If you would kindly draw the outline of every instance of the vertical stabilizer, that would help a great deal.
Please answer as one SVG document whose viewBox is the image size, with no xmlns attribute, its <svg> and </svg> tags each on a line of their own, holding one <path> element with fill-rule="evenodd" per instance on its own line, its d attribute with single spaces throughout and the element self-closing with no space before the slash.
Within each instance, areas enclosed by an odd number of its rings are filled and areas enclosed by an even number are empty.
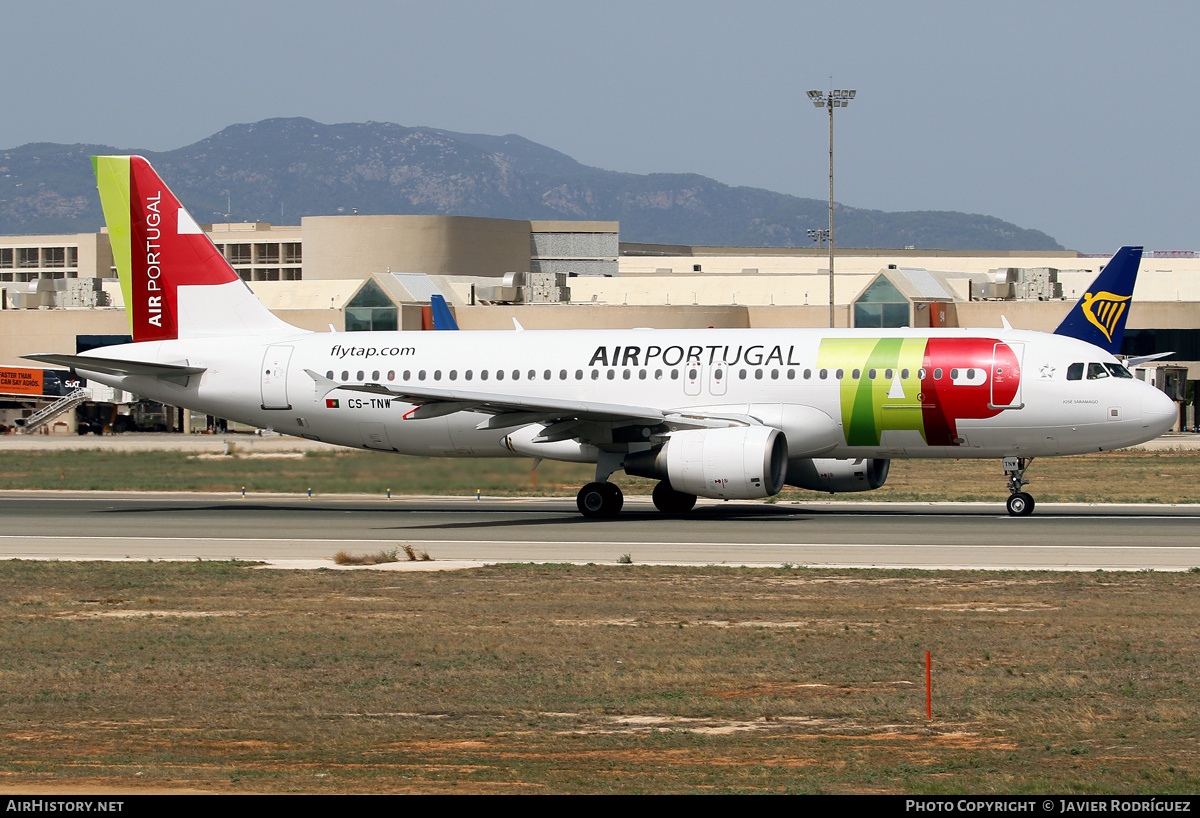
<svg viewBox="0 0 1200 818">
<path fill-rule="evenodd" d="M 268 312 L 244 283 L 143 157 L 135 156 L 93 157 L 93 164 L 134 342 L 240 334 L 267 334 L 297 331 Z"/>
<path fill-rule="evenodd" d="M 1055 334 L 1075 338 L 1097 346 L 1115 355 L 1120 351 L 1125 325 L 1128 317 L 1143 247 L 1124 246 L 1118 250 L 1056 330 Z"/>
<path fill-rule="evenodd" d="M 459 328 L 453 316 L 444 297 L 438 293 L 431 295 L 431 308 L 434 330 L 458 330 Z"/>
</svg>

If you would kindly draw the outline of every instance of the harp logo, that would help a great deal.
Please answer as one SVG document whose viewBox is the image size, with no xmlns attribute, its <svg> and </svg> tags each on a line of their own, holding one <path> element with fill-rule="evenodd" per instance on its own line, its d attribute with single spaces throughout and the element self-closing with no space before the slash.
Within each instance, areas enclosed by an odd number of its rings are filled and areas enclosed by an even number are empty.
<svg viewBox="0 0 1200 818">
<path fill-rule="evenodd" d="M 1126 309 L 1132 296 L 1119 296 L 1106 291 L 1095 293 L 1085 293 L 1080 306 L 1087 320 L 1101 331 L 1111 343 L 1112 333 Z"/>
</svg>

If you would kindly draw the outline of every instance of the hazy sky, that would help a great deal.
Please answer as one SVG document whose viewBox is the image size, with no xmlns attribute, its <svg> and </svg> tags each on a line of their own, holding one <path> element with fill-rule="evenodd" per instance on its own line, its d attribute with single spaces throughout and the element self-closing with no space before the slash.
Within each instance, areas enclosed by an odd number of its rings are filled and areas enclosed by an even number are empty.
<svg viewBox="0 0 1200 818">
<path fill-rule="evenodd" d="M 836 199 L 849 206 L 889 210 L 947 209 L 992 215 L 1049 233 L 1070 249 L 1102 253 L 1129 242 L 1164 250 L 1200 249 L 1197 225 L 1200 68 L 1196 57 L 1200 4 L 1180 2 L 817 2 L 570 2 L 265 2 L 0 2 L 0 150 L 35 141 L 100 143 L 128 149 L 168 150 L 195 142 L 231 124 L 282 116 L 304 116 L 326 123 L 374 120 L 490 134 L 517 133 L 596 167 L 631 172 L 698 172 L 724 182 L 825 199 L 827 192 L 827 117 L 804 96 L 809 88 L 855 88 L 858 98 L 835 114 Z"/>
</svg>

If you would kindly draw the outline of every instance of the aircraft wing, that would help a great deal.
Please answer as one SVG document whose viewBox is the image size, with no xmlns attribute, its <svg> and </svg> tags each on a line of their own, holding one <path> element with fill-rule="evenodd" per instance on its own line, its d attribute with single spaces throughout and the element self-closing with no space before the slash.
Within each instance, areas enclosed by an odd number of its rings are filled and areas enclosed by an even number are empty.
<svg viewBox="0 0 1200 818">
<path fill-rule="evenodd" d="M 99 357 L 61 354 L 34 354 L 21 356 L 27 359 L 73 369 L 120 376 L 142 376 L 183 383 L 190 377 L 204 372 L 207 368 L 175 364 L 132 361 Z"/>
<path fill-rule="evenodd" d="M 736 415 L 696 414 L 666 411 L 650 407 L 583 401 L 575 401 L 515 394 L 406 386 L 394 387 L 377 384 L 340 384 L 311 370 L 304 370 L 315 382 L 318 394 L 327 394 L 336 389 L 391 397 L 418 406 L 405 417 L 412 419 L 428 419 L 467 410 L 493 415 L 492 419 L 480 424 L 478 428 L 501 428 L 534 423 L 569 419 L 603 423 L 629 423 L 647 425 L 664 425 L 673 429 L 752 425 L 756 423 L 752 418 Z"/>
</svg>

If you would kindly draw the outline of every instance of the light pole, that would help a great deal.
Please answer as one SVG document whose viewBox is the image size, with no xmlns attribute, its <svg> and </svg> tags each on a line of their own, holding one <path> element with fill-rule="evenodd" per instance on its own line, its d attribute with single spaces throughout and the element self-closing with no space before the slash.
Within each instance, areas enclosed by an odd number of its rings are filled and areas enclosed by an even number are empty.
<svg viewBox="0 0 1200 818">
<path fill-rule="evenodd" d="M 823 91 L 813 90 L 808 91 L 808 95 L 816 108 L 827 108 L 829 116 L 829 218 L 828 237 L 829 259 L 829 326 L 834 328 L 834 204 L 833 181 L 833 109 L 839 107 L 847 107 L 850 100 L 855 97 L 856 90 L 835 90 L 831 89 L 827 97 Z"/>
<path fill-rule="evenodd" d="M 807 233 L 810 240 L 817 242 L 819 248 L 824 246 L 824 242 L 829 234 L 828 228 L 821 228 L 819 229 L 808 229 Z"/>
</svg>

